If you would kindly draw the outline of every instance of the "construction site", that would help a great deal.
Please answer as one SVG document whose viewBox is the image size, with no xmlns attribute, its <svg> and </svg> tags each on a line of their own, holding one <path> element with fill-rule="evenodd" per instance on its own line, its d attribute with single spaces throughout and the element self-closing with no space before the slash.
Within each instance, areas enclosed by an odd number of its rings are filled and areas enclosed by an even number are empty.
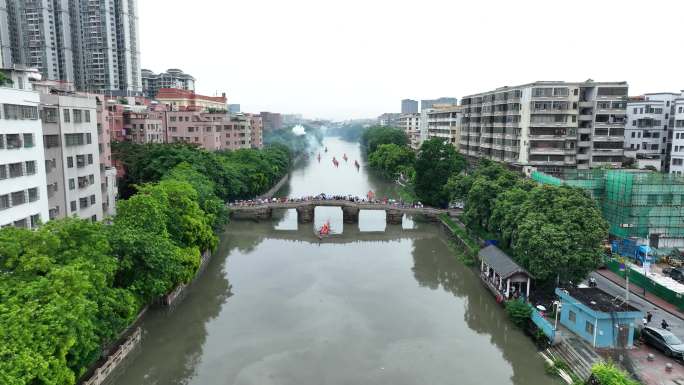
<svg viewBox="0 0 684 385">
<path fill-rule="evenodd" d="M 643 170 L 628 170 L 592 169 L 590 170 L 567 170 L 556 176 L 534 171 L 531 176 L 533 180 L 543 184 L 574 186 L 586 190 L 596 201 L 610 227 L 609 231 L 612 238 L 632 240 L 636 245 L 646 245 L 653 249 L 670 252 L 675 248 L 684 250 L 684 177 Z"/>
</svg>

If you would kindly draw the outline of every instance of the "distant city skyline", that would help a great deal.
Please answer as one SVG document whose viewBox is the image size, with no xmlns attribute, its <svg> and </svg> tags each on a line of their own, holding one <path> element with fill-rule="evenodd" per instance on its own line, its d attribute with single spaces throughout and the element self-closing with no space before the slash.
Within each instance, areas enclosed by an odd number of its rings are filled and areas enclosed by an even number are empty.
<svg viewBox="0 0 684 385">
<path fill-rule="evenodd" d="M 653 71 L 654 63 L 648 55 L 626 55 L 637 47 L 648 47 L 650 52 L 663 52 L 667 62 L 677 63 L 682 55 L 671 41 L 681 34 L 678 28 L 684 3 L 673 2 L 663 6 L 636 7 L 624 2 L 580 0 L 561 10 L 553 3 L 535 0 L 522 3 L 506 1 L 454 3 L 429 0 L 421 3 L 389 1 L 331 3 L 308 0 L 293 2 L 258 0 L 247 2 L 214 2 L 199 0 L 191 4 L 177 0 L 148 0 L 139 4 L 141 67 L 154 69 L 181 68 L 196 77 L 198 93 L 217 96 L 226 91 L 230 103 L 240 103 L 243 111 L 275 111 L 285 113 L 301 113 L 307 117 L 343 119 L 376 117 L 385 112 L 398 112 L 401 99 L 430 99 L 445 95 L 460 97 L 508 85 L 524 84 L 542 80 L 584 81 L 590 78 L 606 81 L 628 81 L 631 95 L 660 91 L 676 92 L 684 88 L 684 72 L 668 64 L 663 70 Z M 479 34 L 481 42 L 506 37 L 493 50 L 491 45 L 459 39 L 469 33 Z M 401 60 L 387 60 L 387 53 L 404 53 L 407 47 L 415 48 L 415 54 L 403 56 Z M 638 31 L 623 39 L 611 39 L 628 25 Z M 231 44 L 231 49 L 220 49 L 216 41 L 225 37 Z M 597 43 L 602 35 L 612 42 L 609 48 Z M 429 53 L 438 53 L 440 60 L 429 60 Z M 444 48 L 457 41 L 459 50 Z M 668 36 L 664 39 L 652 39 L 651 36 Z M 183 22 L 183 29 L 178 26 L 173 20 Z M 460 15 L 455 27 L 453 15 Z M 389 9 L 393 17 L 386 17 Z"/>
</svg>

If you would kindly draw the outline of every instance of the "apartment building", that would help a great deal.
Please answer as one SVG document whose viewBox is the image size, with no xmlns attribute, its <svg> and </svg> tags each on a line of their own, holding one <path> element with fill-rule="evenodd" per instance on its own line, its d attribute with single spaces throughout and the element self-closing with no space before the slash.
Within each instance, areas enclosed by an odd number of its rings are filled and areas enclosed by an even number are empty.
<svg viewBox="0 0 684 385">
<path fill-rule="evenodd" d="M 36 71 L 15 67 L 14 69 L 1 71 L 12 81 L 0 85 L 0 103 L 2 107 L 0 111 L 0 226 L 15 226 L 25 228 L 33 228 L 48 220 L 48 199 L 42 136 L 38 110 L 41 97 L 33 89 L 29 80 L 41 77 Z"/>
<path fill-rule="evenodd" d="M 103 192 L 102 199 L 102 204 L 103 214 L 105 217 L 114 216 L 116 213 L 116 200 L 118 195 L 117 182 L 117 177 L 120 177 L 118 170 L 114 165 L 111 153 L 112 132 L 114 128 L 119 127 L 119 132 L 123 132 L 123 115 L 117 115 L 117 108 L 108 109 L 105 105 L 107 103 L 98 97 L 96 106 L 97 110 L 97 126 L 100 176 L 101 190 Z M 119 168 L 123 171 L 123 166 Z"/>
<path fill-rule="evenodd" d="M 250 119 L 243 115 L 230 116 L 226 113 L 210 113 L 195 111 L 168 111 L 165 115 L 166 134 L 168 143 L 175 143 L 182 142 L 195 144 L 207 150 L 213 151 L 222 150 L 232 150 L 244 148 L 251 148 L 251 132 Z"/>
<path fill-rule="evenodd" d="M 678 93 L 653 93 L 630 99 L 627 104 L 627 121 L 625 125 L 625 157 L 633 160 L 638 168 L 652 167 L 659 171 L 668 171 L 670 164 L 670 155 L 672 148 L 673 129 L 675 124 L 675 100 L 682 95 Z"/>
<path fill-rule="evenodd" d="M 433 108 L 436 105 L 449 105 L 453 106 L 458 105 L 458 99 L 454 97 L 441 97 L 436 99 L 427 99 L 421 100 L 421 111 Z"/>
<path fill-rule="evenodd" d="M 399 125 L 399 119 L 401 115 L 400 113 L 384 113 L 378 117 L 377 120 L 377 124 L 381 126 L 385 126 L 398 127 Z"/>
<path fill-rule="evenodd" d="M 185 73 L 179 69 L 169 69 L 165 72 L 157 74 L 147 69 L 142 69 L 141 74 L 143 93 L 146 97 L 152 99 L 156 98 L 158 90 L 162 88 L 172 88 L 193 91 L 195 90 L 195 78 L 191 75 Z"/>
<path fill-rule="evenodd" d="M 166 106 L 168 110 L 180 111 L 184 110 L 201 111 L 213 110 L 220 111 L 227 111 L 227 99 L 225 93 L 218 97 L 207 96 L 198 94 L 191 90 L 187 90 L 174 88 L 160 88 L 157 92 L 157 96 L 156 100 L 161 104 Z"/>
<path fill-rule="evenodd" d="M 420 145 L 420 121 L 421 113 L 411 113 L 409 114 L 403 114 L 399 116 L 398 122 L 398 126 L 406 135 L 409 141 L 409 145 L 416 150 Z"/>
<path fill-rule="evenodd" d="M 138 19 L 135 0 L 75 0 L 71 1 L 35 0 L 0 0 L 0 49 L 5 64 L 20 64 L 38 69 L 45 79 L 72 82 L 80 90 L 121 95 L 141 92 L 138 34 Z"/>
<path fill-rule="evenodd" d="M 671 173 L 680 175 L 684 174 L 684 91 L 682 91 L 681 95 L 673 101 L 674 105 L 673 110 L 674 119 L 671 148 L 671 155 L 669 171 Z"/>
<path fill-rule="evenodd" d="M 166 140 L 166 134 L 163 123 L 164 119 L 163 112 L 148 110 L 146 106 L 134 106 L 138 108 L 130 110 L 124 110 L 123 116 L 126 139 L 135 143 L 141 144 L 152 143 L 164 143 Z"/>
<path fill-rule="evenodd" d="M 541 81 L 513 87 L 503 87 L 495 90 L 467 96 L 462 99 L 463 111 L 463 123 L 460 140 L 460 151 L 471 159 L 488 158 L 522 168 L 534 167 L 544 172 L 555 174 L 565 169 L 584 169 L 603 166 L 620 167 L 623 161 L 624 133 L 628 87 L 627 82 L 596 82 L 591 79 L 583 82 Z"/>
<path fill-rule="evenodd" d="M 52 88 L 49 93 L 40 93 L 41 111 L 47 180 L 47 187 L 50 219 L 54 219 L 75 216 L 83 219 L 102 220 L 104 216 L 99 144 L 98 138 L 96 98 L 92 96 L 77 95 L 70 92 L 61 93 Z"/>
<path fill-rule="evenodd" d="M 439 138 L 451 144 L 458 149 L 460 144 L 460 135 L 463 118 L 463 107 L 456 105 L 436 105 L 431 108 L 426 110 L 424 116 L 426 120 L 424 127 L 427 131 L 426 136 L 428 139 L 433 138 Z"/>
<path fill-rule="evenodd" d="M 243 149 L 252 147 L 251 140 L 251 122 L 250 118 L 243 115 L 230 116 L 230 123 L 224 129 L 224 136 L 222 145 L 222 149 L 231 150 Z"/>
<path fill-rule="evenodd" d="M 279 113 L 275 113 L 262 111 L 259 115 L 260 115 L 262 119 L 263 131 L 268 132 L 276 130 L 279 130 L 283 128 L 283 116 Z"/>
<path fill-rule="evenodd" d="M 250 140 L 252 148 L 256 148 L 258 149 L 263 148 L 263 123 L 261 115 L 245 113 L 245 116 L 249 119 L 250 125 Z"/>
<path fill-rule="evenodd" d="M 409 114 L 418 113 L 418 101 L 410 99 L 403 99 L 401 102 L 401 114 Z"/>
</svg>

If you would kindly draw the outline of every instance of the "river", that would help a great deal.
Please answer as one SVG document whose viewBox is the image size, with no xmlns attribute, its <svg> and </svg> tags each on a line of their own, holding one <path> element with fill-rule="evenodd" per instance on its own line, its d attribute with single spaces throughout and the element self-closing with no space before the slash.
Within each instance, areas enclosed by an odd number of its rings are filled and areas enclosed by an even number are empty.
<svg viewBox="0 0 684 385">
<path fill-rule="evenodd" d="M 559 383 L 545 374 L 543 363 L 531 341 L 508 321 L 505 313 L 473 272 L 457 261 L 436 224 L 405 219 L 404 225 L 385 228 L 384 212 L 361 212 L 359 226 L 342 223 L 342 212 L 336 208 L 316 208 L 316 227 L 328 219 L 337 234 L 319 243 L 313 236 L 313 225 L 297 225 L 295 212 L 282 212 L 272 223 L 234 222 L 227 226 L 218 249 L 203 275 L 191 286 L 185 298 L 172 310 L 150 310 L 143 320 L 144 337 L 141 348 L 116 374 L 113 384 L 290 385 L 353 384 L 477 384 L 554 385 Z M 325 193 L 364 195 L 371 189 L 379 196 L 395 196 L 395 187 L 366 171 L 358 145 L 327 137 L 324 143 L 330 151 L 319 162 L 313 157 L 298 164 L 280 195 L 298 196 Z M 332 167 L 332 155 L 342 162 L 339 168 Z M 355 158 L 363 165 L 358 172 L 353 165 Z M 340 159 L 345 152 L 350 162 Z"/>
</svg>

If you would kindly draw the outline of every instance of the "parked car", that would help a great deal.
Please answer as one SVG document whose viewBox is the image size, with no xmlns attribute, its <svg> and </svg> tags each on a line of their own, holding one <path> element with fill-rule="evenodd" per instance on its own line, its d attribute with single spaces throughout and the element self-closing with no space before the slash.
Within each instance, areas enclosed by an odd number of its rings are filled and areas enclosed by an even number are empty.
<svg viewBox="0 0 684 385">
<path fill-rule="evenodd" d="M 684 269 L 682 268 L 673 268 L 669 270 L 669 276 L 676 281 L 680 282 L 684 282 Z"/>
<path fill-rule="evenodd" d="M 644 326 L 641 333 L 642 337 L 647 344 L 663 352 L 667 356 L 681 359 L 684 358 L 684 343 L 676 336 L 668 330 L 648 326 Z"/>
</svg>

